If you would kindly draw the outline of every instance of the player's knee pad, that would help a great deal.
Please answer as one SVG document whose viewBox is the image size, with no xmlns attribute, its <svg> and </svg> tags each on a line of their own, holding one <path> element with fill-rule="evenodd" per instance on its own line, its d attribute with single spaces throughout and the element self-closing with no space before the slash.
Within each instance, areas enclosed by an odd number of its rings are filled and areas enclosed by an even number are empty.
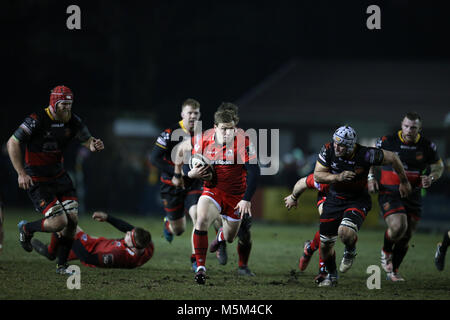
<svg viewBox="0 0 450 320">
<path fill-rule="evenodd" d="M 322 243 L 327 246 L 333 246 L 336 242 L 337 240 L 337 236 L 332 236 L 322 235 L 321 233 L 320 238 L 321 243 Z"/>
<path fill-rule="evenodd" d="M 56 201 L 55 204 L 44 211 L 45 217 L 50 217 L 59 215 L 63 213 L 63 208 L 60 202 L 58 201 Z"/>
<path fill-rule="evenodd" d="M 351 229 L 355 231 L 356 232 L 358 232 L 358 225 L 350 219 L 348 218 L 344 218 L 341 223 L 340 225 Z"/>
</svg>

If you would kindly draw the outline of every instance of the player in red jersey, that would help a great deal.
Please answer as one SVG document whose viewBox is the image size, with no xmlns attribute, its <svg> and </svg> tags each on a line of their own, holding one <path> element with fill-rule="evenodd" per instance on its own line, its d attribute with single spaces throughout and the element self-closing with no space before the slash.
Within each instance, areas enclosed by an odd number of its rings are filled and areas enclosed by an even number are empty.
<svg viewBox="0 0 450 320">
<path fill-rule="evenodd" d="M 255 191 L 260 171 L 254 150 L 250 150 L 250 141 L 241 135 L 236 135 L 236 129 L 233 112 L 225 110 L 216 112 L 214 116 L 214 129 L 208 130 L 202 134 L 193 137 L 192 150 L 189 143 L 181 148 L 181 156 L 189 150 L 194 155 L 201 155 L 209 162 L 210 166 L 197 167 L 188 172 L 189 176 L 201 177 L 205 181 L 203 192 L 198 202 L 196 227 L 194 235 L 195 254 L 198 268 L 195 277 L 197 283 L 202 284 L 206 283 L 206 269 L 205 265 L 208 246 L 208 238 L 207 229 L 218 216 L 222 217 L 223 226 L 219 231 L 215 241 L 211 244 L 210 251 L 216 251 L 221 241 L 233 242 L 237 234 L 244 214 L 251 214 L 251 199 Z M 181 173 L 182 161 L 177 161 L 175 168 L 175 173 Z M 214 173 L 207 172 L 212 165 Z"/>
<path fill-rule="evenodd" d="M 387 226 L 384 236 L 384 243 L 381 253 L 381 266 L 386 271 L 388 280 L 395 282 L 405 280 L 398 272 L 399 267 L 408 250 L 410 240 L 420 218 L 422 209 L 421 188 L 429 188 L 433 182 L 440 178 L 444 170 L 444 165 L 437 152 L 436 145 L 421 135 L 422 121 L 418 113 L 410 112 L 403 117 L 401 124 L 401 130 L 395 134 L 379 138 L 376 147 L 397 153 L 405 168 L 408 179 L 413 188 L 413 192 L 407 198 L 401 198 L 399 190 L 399 178 L 390 165 L 385 165 L 381 168 L 380 183 L 375 178 L 373 167 L 369 173 L 368 184 L 369 191 L 373 193 L 379 190 L 378 201 Z M 429 173 L 425 174 L 428 169 Z"/>
<path fill-rule="evenodd" d="M 238 275 L 245 276 L 255 276 L 248 266 L 248 263 L 251 251 L 252 245 L 251 233 L 252 217 L 248 214 L 243 215 L 241 224 L 237 235 L 238 239 L 237 245 L 238 261 Z M 235 104 L 228 102 L 223 102 L 216 111 L 221 111 L 228 110 L 234 113 L 234 120 L 237 127 L 239 120 L 239 108 Z M 227 261 L 226 241 L 220 241 L 216 255 L 220 264 L 225 265 Z M 236 134 L 244 136 L 245 134 L 244 130 L 240 128 L 236 128 Z M 221 226 L 221 220 L 219 219 L 215 221 L 219 221 Z"/>
<path fill-rule="evenodd" d="M 57 273 L 66 274 L 66 262 L 75 234 L 78 218 L 78 201 L 75 189 L 71 180 L 63 166 L 63 152 L 70 142 L 76 140 L 93 153 L 104 149 L 103 141 L 93 137 L 86 126 L 76 114 L 72 113 L 73 93 L 67 86 L 57 86 L 51 91 L 49 106 L 45 109 L 30 115 L 24 121 L 7 142 L 8 153 L 14 168 L 18 174 L 18 184 L 20 188 L 26 190 L 36 210 L 46 216 L 42 219 L 28 223 L 24 220 L 18 223 L 19 233 L 19 239 L 22 247 L 28 252 L 32 252 L 31 239 L 35 232 L 62 232 L 59 248 L 57 266 Z M 21 147 L 25 145 L 25 167 L 23 164 Z"/>
<path fill-rule="evenodd" d="M 329 186 L 328 184 L 322 184 L 315 182 L 313 173 L 298 180 L 293 189 L 291 194 L 284 198 L 285 205 L 288 210 L 292 208 L 297 208 L 299 197 L 308 189 L 313 189 L 318 190 L 317 197 L 317 205 L 319 216 L 322 214 L 323 206 Z M 299 260 L 299 269 L 302 271 L 306 270 L 310 260 L 315 251 L 319 249 L 319 272 L 315 279 L 316 283 L 319 283 L 324 280 L 327 275 L 327 273 L 324 262 L 320 254 L 320 233 L 319 229 L 315 234 L 312 241 L 308 239 L 304 244 L 303 253 Z"/>
<path fill-rule="evenodd" d="M 139 227 L 135 227 L 128 223 L 103 212 L 94 212 L 92 218 L 97 221 L 110 223 L 120 231 L 125 233 L 124 238 L 116 239 L 109 239 L 102 237 L 94 237 L 87 234 L 79 227 L 77 227 L 77 232 L 69 255 L 68 260 L 79 260 L 85 265 L 90 267 L 109 268 L 136 268 L 146 263 L 153 256 L 154 246 L 149 232 Z M 58 244 L 56 240 L 60 235 L 53 232 L 50 244 L 46 245 L 34 238 L 31 243 L 35 251 L 51 260 L 54 260 Z"/>
</svg>

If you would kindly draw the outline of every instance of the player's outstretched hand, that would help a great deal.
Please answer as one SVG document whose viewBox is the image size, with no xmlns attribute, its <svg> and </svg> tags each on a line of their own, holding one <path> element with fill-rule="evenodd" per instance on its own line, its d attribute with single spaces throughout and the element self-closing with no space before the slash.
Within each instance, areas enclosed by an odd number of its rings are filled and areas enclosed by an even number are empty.
<svg viewBox="0 0 450 320">
<path fill-rule="evenodd" d="M 108 216 L 107 213 L 101 211 L 97 211 L 93 213 L 92 218 L 97 221 L 102 222 L 106 221 Z"/>
<path fill-rule="evenodd" d="M 233 209 L 238 209 L 241 215 L 242 216 L 247 213 L 251 216 L 252 216 L 251 209 L 251 203 L 250 201 L 242 200 L 236 205 L 237 206 Z"/>
<path fill-rule="evenodd" d="M 34 185 L 32 179 L 28 174 L 24 173 L 25 174 L 19 174 L 18 177 L 18 182 L 19 188 L 26 190 L 27 190 L 32 186 Z"/>
<path fill-rule="evenodd" d="M 294 200 L 292 194 L 291 194 L 284 198 L 285 205 L 288 210 L 290 210 L 292 207 L 297 208 L 297 200 Z"/>
<path fill-rule="evenodd" d="M 104 144 L 102 140 L 100 139 L 92 138 L 90 144 L 90 150 L 91 152 L 95 152 L 100 151 L 104 149 Z"/>
</svg>

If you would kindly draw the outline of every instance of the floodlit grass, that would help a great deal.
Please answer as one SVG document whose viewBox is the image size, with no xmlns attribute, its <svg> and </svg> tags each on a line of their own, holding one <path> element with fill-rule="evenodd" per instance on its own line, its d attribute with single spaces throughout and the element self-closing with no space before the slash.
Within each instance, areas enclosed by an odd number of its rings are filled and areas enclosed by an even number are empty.
<svg viewBox="0 0 450 320">
<path fill-rule="evenodd" d="M 23 250 L 18 241 L 17 223 L 22 219 L 30 221 L 38 219 L 39 215 L 31 211 L 6 210 L 5 215 L 5 243 L 3 252 L 0 256 L 0 300 L 17 299 L 59 299 L 76 300 L 109 299 L 126 300 L 130 299 L 171 300 L 322 300 L 334 299 L 355 300 L 433 300 L 450 298 L 450 265 L 442 273 L 436 270 L 433 259 L 437 241 L 441 240 L 441 234 L 414 234 L 409 251 L 401 267 L 401 274 L 407 281 L 403 283 L 391 283 L 385 280 L 385 274 L 381 270 L 381 289 L 368 290 L 366 283 L 369 276 L 366 271 L 370 265 L 378 265 L 383 238 L 383 229 L 361 229 L 357 246 L 358 255 L 351 270 L 345 274 L 340 274 L 338 287 L 332 288 L 318 288 L 313 280 L 318 270 L 318 255 L 314 255 L 307 270 L 300 274 L 297 265 L 304 241 L 313 237 L 317 226 L 269 224 L 255 221 L 252 227 L 253 246 L 249 264 L 256 277 L 242 278 L 237 275 L 237 261 L 236 242 L 228 245 L 229 260 L 226 266 L 219 265 L 214 254 L 208 253 L 207 262 L 208 279 L 205 286 L 196 285 L 190 263 L 190 229 L 192 225 L 188 222 L 188 230 L 169 244 L 162 236 L 162 218 L 153 218 L 117 215 L 133 224 L 150 230 L 155 244 L 154 257 L 142 267 L 132 270 L 87 268 L 78 262 L 70 262 L 81 266 L 81 290 L 68 290 L 66 284 L 67 277 L 55 274 L 55 262 L 51 262 L 34 252 L 28 253 Z M 81 217 L 79 224 L 90 235 L 119 238 L 123 235 L 109 224 L 96 222 L 87 217 Z M 339 266 L 344 245 L 337 243 L 337 262 Z M 49 235 L 40 233 L 35 236 L 45 242 L 49 242 Z M 211 230 L 209 234 L 210 242 L 215 233 Z"/>
</svg>

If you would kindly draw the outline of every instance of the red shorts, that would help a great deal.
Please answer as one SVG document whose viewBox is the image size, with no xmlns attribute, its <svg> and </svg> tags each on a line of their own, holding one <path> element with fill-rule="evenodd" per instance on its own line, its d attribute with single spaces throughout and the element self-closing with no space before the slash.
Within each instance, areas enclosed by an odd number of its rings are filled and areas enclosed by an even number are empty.
<svg viewBox="0 0 450 320">
<path fill-rule="evenodd" d="M 237 221 L 241 219 L 241 214 L 238 209 L 234 209 L 238 203 L 242 200 L 244 194 L 236 195 L 230 194 L 226 192 L 216 188 L 212 188 L 212 189 L 204 187 L 202 195 L 211 199 L 215 204 L 219 211 L 221 215 L 225 216 L 226 219 L 232 221 Z"/>
</svg>

